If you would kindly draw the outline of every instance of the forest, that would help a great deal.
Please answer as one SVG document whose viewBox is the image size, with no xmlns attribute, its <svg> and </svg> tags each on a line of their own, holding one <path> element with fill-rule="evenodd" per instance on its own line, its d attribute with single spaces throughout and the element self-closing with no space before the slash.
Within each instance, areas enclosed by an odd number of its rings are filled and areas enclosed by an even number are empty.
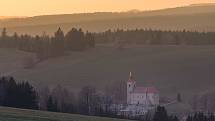
<svg viewBox="0 0 215 121">
<path fill-rule="evenodd" d="M 0 47 L 5 48 L 17 48 L 18 50 L 35 53 L 37 55 L 38 61 L 40 61 L 50 57 L 55 57 L 64 55 L 65 50 L 82 51 L 88 48 L 93 48 L 95 45 L 93 34 L 88 32 L 84 33 L 81 28 L 80 30 L 73 28 L 67 33 L 65 35 L 61 28 L 60 28 L 55 32 L 53 37 L 51 37 L 44 32 L 42 36 L 31 36 L 26 34 L 18 36 L 15 32 L 13 36 L 9 36 L 8 37 L 6 28 L 4 28 L 0 39 Z"/>
<path fill-rule="evenodd" d="M 104 44 L 111 43 L 116 45 L 120 47 L 126 45 L 130 44 L 139 45 L 215 45 L 215 32 L 205 32 L 185 31 L 187 30 L 179 31 L 166 31 L 147 29 L 125 30 L 121 29 L 113 30 L 108 30 L 104 32 L 95 33 L 86 31 L 85 32 L 81 29 L 72 28 L 68 33 L 64 34 L 63 29 L 62 31 L 60 27 L 54 34 L 54 36 L 48 36 L 45 32 L 40 37 L 39 35 L 33 36 L 25 34 L 23 35 L 19 35 L 15 33 L 11 36 L 7 35 L 7 31 L 4 27 L 0 39 L 0 47 L 5 48 L 16 48 L 23 51 L 36 53 L 39 60 L 42 60 L 50 57 L 63 56 L 65 51 L 83 51 L 89 48 L 94 48 L 96 44 Z"/>
<path fill-rule="evenodd" d="M 172 30 L 167 31 L 155 30 L 149 29 L 145 29 L 127 30 L 118 29 L 114 31 L 108 30 L 104 32 L 95 34 L 95 39 L 96 43 L 110 43 L 114 42 L 117 44 L 121 45 L 128 44 L 155 45 L 214 45 L 215 43 L 215 33 L 213 32 L 205 32 L 185 31 L 187 30 L 179 31 L 170 31 Z"/>
</svg>

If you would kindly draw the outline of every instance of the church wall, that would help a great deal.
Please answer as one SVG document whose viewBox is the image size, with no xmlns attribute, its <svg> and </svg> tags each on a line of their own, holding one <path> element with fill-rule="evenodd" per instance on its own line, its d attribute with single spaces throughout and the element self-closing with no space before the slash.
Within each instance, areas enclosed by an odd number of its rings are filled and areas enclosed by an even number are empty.
<svg viewBox="0 0 215 121">
<path fill-rule="evenodd" d="M 148 100 L 147 104 L 150 105 L 159 105 L 159 94 L 155 93 L 149 93 L 147 94 L 147 98 L 146 97 L 146 93 L 132 93 L 130 97 L 131 97 L 131 104 L 133 104 L 138 105 L 136 104 L 142 105 L 146 105 L 146 99 Z"/>
<path fill-rule="evenodd" d="M 132 104 L 138 104 L 145 105 L 146 95 L 143 93 L 132 93 L 132 94 L 131 98 L 132 96 L 131 103 Z"/>
</svg>

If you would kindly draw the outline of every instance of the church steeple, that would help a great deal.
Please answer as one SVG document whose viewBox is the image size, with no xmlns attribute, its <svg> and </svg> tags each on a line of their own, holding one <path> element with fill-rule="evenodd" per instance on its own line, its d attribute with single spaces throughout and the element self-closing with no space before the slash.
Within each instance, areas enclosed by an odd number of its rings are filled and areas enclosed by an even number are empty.
<svg viewBox="0 0 215 121">
<path fill-rule="evenodd" d="M 130 72 L 129 78 L 130 80 L 133 79 L 132 74 L 132 72 Z"/>
<path fill-rule="evenodd" d="M 128 82 L 134 82 L 134 78 L 133 77 L 132 72 L 130 72 Z"/>
<path fill-rule="evenodd" d="M 132 99 L 131 94 L 131 92 L 132 94 L 136 86 L 136 82 L 133 78 L 132 72 L 130 72 L 128 81 L 127 82 L 127 104 L 131 104 L 131 97 Z"/>
</svg>

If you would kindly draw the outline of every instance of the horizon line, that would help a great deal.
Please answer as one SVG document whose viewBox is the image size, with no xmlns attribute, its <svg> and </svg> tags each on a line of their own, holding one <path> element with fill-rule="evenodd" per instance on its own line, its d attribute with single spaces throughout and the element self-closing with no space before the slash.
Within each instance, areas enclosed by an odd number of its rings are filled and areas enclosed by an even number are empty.
<svg viewBox="0 0 215 121">
<path fill-rule="evenodd" d="M 29 16 L 19 15 L 21 16 L 7 15 L 9 16 L 5 15 L 0 15 L 0 20 L 15 19 L 29 18 L 33 17 L 46 16 L 50 16 L 65 15 L 69 15 L 84 14 L 102 13 L 122 13 L 131 12 L 131 14 L 134 10 L 134 14 L 136 12 L 152 12 L 161 10 L 165 10 L 177 8 L 189 7 L 190 5 L 190 7 L 205 6 L 215 5 L 215 2 L 211 2 L 207 3 L 198 3 L 192 4 L 182 5 L 174 7 L 169 7 L 154 9 L 147 9 L 143 10 L 139 9 L 134 9 L 136 8 L 133 9 L 121 11 L 99 11 L 83 12 L 78 12 L 68 13 L 64 13 L 48 14 L 49 13 L 45 14 L 41 14 Z"/>
</svg>

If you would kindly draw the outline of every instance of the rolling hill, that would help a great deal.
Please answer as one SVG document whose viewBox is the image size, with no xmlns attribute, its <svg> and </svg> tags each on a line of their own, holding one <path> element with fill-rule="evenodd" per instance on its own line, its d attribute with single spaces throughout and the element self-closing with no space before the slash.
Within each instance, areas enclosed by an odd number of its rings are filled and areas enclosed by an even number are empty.
<svg viewBox="0 0 215 121">
<path fill-rule="evenodd" d="M 38 111 L 31 110 L 19 109 L 3 107 L 0 107 L 0 120 L 3 121 L 127 121 L 129 120 L 124 120 L 108 118 L 99 117 L 91 116 L 74 115 L 72 114 L 56 113 L 52 112 Z"/>
<path fill-rule="evenodd" d="M 150 11 L 133 11 L 113 13 L 111 12 L 89 13 L 72 14 L 60 15 L 47 15 L 31 17 L 10 19 L 6 20 L 0 20 L 0 28 L 6 27 L 9 29 L 9 33 L 16 32 L 20 33 L 37 34 L 42 34 L 44 31 L 51 35 L 58 27 L 62 27 L 66 32 L 73 27 L 80 27 L 86 30 L 97 32 L 100 31 L 104 31 L 108 29 L 115 29 L 119 28 L 126 29 L 147 28 L 160 29 L 164 29 L 166 30 L 171 29 L 175 30 L 178 29 L 183 30 L 181 29 L 204 31 L 215 31 L 215 26 L 214 22 L 215 16 L 215 4 L 201 4 L 199 5 L 193 5 L 181 7 Z"/>
<path fill-rule="evenodd" d="M 59 58 L 50 59 L 39 64 L 35 68 L 27 70 L 22 68 L 22 61 L 25 56 L 29 56 L 29 54 L 14 50 L 2 49 L 0 51 L 0 71 L 1 75 L 12 75 L 19 80 L 30 80 L 36 87 L 46 85 L 53 86 L 60 84 L 66 88 L 75 90 L 87 85 L 94 85 L 100 90 L 104 89 L 106 85 L 124 80 L 126 82 L 130 71 L 134 72 L 134 76 L 138 84 L 146 86 L 155 86 L 160 90 L 161 96 L 167 96 L 172 98 L 176 98 L 176 94 L 180 92 L 185 100 L 191 99 L 193 95 L 207 91 L 213 91 L 215 82 L 214 79 L 215 63 L 215 50 L 214 46 L 147 46 L 131 48 L 125 48 L 122 50 L 117 50 L 111 47 L 103 47 L 99 46 L 94 49 L 84 52 L 67 52 L 67 55 Z"/>
<path fill-rule="evenodd" d="M 215 79 L 214 75 L 215 69 L 215 46 L 154 46 L 128 47 L 121 50 L 118 50 L 110 46 L 99 45 L 94 49 L 83 52 L 67 52 L 65 56 L 58 58 L 52 58 L 41 63 L 32 69 L 23 69 L 23 61 L 26 57 L 33 56 L 31 53 L 27 53 L 11 49 L 0 49 L 0 75 L 11 75 L 20 80 L 30 80 L 32 84 L 38 87 L 47 85 L 52 87 L 59 84 L 71 90 L 77 90 L 86 85 L 91 85 L 96 86 L 99 90 L 103 90 L 108 84 L 123 80 L 126 82 L 130 71 L 134 72 L 135 78 L 139 84 L 147 86 L 156 86 L 160 91 L 161 96 L 165 96 L 175 98 L 177 93 L 181 93 L 183 99 L 187 104 L 193 95 L 204 92 L 214 91 Z M 48 34 L 52 34 L 59 26 L 63 28 L 64 31 L 67 31 L 73 27 L 80 27 L 86 30 L 95 32 L 104 31 L 108 29 L 114 29 L 121 28 L 126 29 L 147 28 L 169 30 L 180 30 L 185 29 L 195 31 L 211 31 L 215 32 L 215 4 L 199 4 L 201 5 L 196 5 L 152 11 L 133 11 L 117 13 L 91 13 L 64 15 L 48 15 L 14 19 L 9 19 L 4 21 L 0 20 L 0 28 L 5 27 L 9 28 L 9 33 L 15 32 L 33 34 L 42 34 L 45 30 Z"/>
</svg>

